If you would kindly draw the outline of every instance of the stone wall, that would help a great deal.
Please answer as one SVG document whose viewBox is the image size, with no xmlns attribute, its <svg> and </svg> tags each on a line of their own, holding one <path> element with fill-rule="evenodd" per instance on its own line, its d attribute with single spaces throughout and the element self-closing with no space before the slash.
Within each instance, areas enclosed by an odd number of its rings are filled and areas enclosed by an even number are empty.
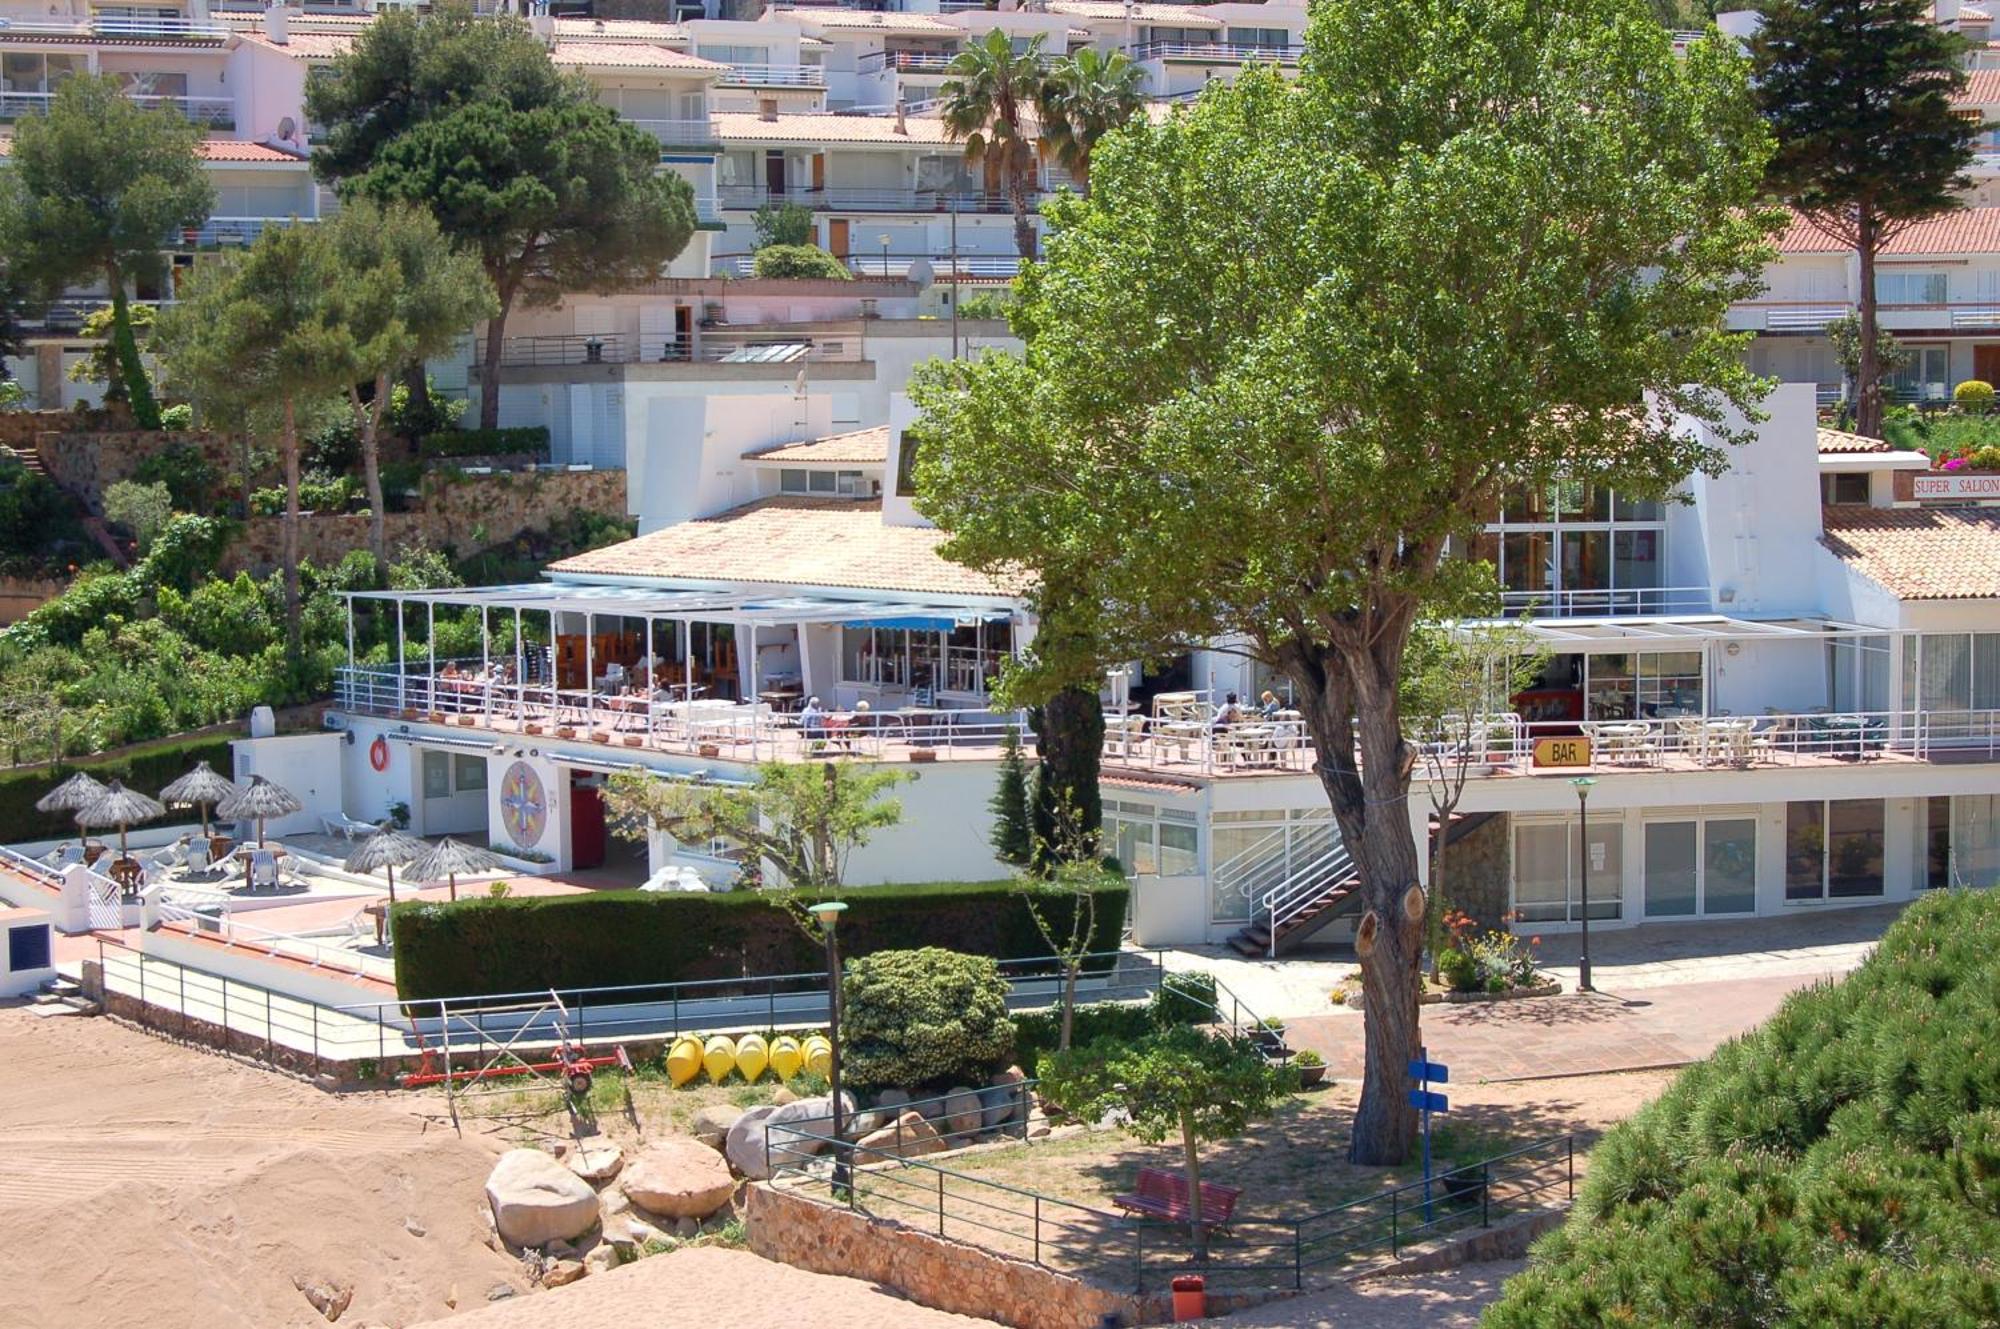
<svg viewBox="0 0 2000 1329">
<path fill-rule="evenodd" d="M 202 452 L 219 477 L 236 465 L 236 444 L 231 439 L 202 432 L 116 431 L 58 431 L 45 429 L 35 436 L 35 449 L 50 477 L 85 504 L 92 513 L 101 515 L 103 491 L 112 484 L 130 478 L 147 458 L 177 443 L 191 444 Z"/>
<path fill-rule="evenodd" d="M 815 1272 L 835 1274 L 881 1284 L 924 1306 L 1000 1322 L 1021 1329 L 1091 1329 L 1113 1316 L 1119 1324 L 1147 1324 L 1159 1314 L 1157 1305 L 1144 1305 L 1138 1297 L 1097 1287 L 1053 1270 L 923 1232 L 891 1220 L 870 1217 L 759 1183 L 746 1187 L 745 1223 L 750 1247 L 756 1254 Z"/>
<path fill-rule="evenodd" d="M 8 626 L 20 621 L 41 605 L 61 594 L 70 583 L 64 579 L 0 577 L 0 626 Z"/>
<path fill-rule="evenodd" d="M 1510 852 L 1510 820 L 1505 814 L 1491 816 L 1447 845 L 1444 854 L 1445 893 L 1449 907 L 1460 909 L 1488 929 L 1499 929 L 1509 908 Z"/>
<path fill-rule="evenodd" d="M 553 520 L 579 510 L 622 516 L 626 513 L 626 473 L 609 471 L 504 473 L 487 476 L 434 475 L 427 478 L 420 511 L 386 514 L 385 533 L 390 551 L 422 545 L 465 553 L 548 528 Z M 320 566 L 334 564 L 352 550 L 367 548 L 370 518 L 360 514 L 315 514 L 300 522 L 301 558 Z M 220 571 L 228 577 L 242 570 L 261 576 L 281 565 L 283 519 L 279 517 L 251 518 L 223 558 Z"/>
</svg>

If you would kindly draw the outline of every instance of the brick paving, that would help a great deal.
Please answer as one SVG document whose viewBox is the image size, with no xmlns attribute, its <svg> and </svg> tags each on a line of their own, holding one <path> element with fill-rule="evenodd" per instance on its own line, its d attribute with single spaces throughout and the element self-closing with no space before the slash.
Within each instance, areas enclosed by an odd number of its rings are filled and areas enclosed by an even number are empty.
<svg viewBox="0 0 2000 1329">
<path fill-rule="evenodd" d="M 1431 1057 L 1449 1064 L 1456 1082 L 1489 1081 L 1614 1072 L 1683 1065 L 1704 1058 L 1719 1045 L 1769 1019 L 1789 993 L 1816 981 L 1813 975 L 1786 976 L 1653 987 L 1621 993 L 1574 994 L 1477 1005 L 1435 1005 L 1423 1007 L 1422 1026 Z M 1358 1079 L 1362 1072 L 1362 1021 L 1351 1014 L 1296 1018 L 1288 1021 L 1287 1043 L 1296 1050 L 1311 1049 L 1326 1057 L 1333 1078 Z"/>
</svg>

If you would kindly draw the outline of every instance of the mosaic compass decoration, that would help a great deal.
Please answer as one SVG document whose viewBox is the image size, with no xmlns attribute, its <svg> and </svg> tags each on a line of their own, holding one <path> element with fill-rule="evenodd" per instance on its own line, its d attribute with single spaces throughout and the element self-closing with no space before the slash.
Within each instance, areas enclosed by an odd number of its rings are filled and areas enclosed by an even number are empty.
<svg viewBox="0 0 2000 1329">
<path fill-rule="evenodd" d="M 533 848 L 538 844 L 546 829 L 548 809 L 545 791 L 540 776 L 530 764 L 524 761 L 516 761 L 506 771 L 501 785 L 500 802 L 502 820 L 509 837 L 513 843 L 524 848 Z"/>
</svg>

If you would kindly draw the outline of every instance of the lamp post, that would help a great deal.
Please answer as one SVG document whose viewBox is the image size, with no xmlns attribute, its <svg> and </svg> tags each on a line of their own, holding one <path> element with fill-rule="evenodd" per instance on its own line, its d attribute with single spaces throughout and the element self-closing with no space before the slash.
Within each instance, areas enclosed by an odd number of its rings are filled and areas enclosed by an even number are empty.
<svg viewBox="0 0 2000 1329">
<path fill-rule="evenodd" d="M 880 234 L 878 238 L 882 253 L 882 262 L 881 275 L 885 278 L 889 276 L 891 236 L 887 234 Z"/>
<path fill-rule="evenodd" d="M 848 1195 L 851 1189 L 851 1161 L 845 1151 L 844 1122 L 841 1082 L 841 1047 L 840 1024 L 842 1003 L 840 958 L 837 936 L 837 921 L 848 906 L 843 902 L 825 901 L 810 906 L 810 911 L 820 923 L 825 937 L 829 983 L 829 1077 L 834 1157 L 833 1188 L 837 1197 Z"/>
<path fill-rule="evenodd" d="M 1588 794 L 1597 781 L 1592 776 L 1579 776 L 1571 781 L 1579 797 L 1581 864 L 1581 948 L 1578 987 L 1579 992 L 1593 992 L 1589 947 L 1590 861 L 1587 804 Z"/>
</svg>

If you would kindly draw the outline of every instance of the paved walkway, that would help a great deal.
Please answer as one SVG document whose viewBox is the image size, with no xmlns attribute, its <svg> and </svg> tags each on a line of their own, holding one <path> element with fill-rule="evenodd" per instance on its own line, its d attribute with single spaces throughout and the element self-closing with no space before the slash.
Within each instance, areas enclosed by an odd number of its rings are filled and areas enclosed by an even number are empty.
<svg viewBox="0 0 2000 1329">
<path fill-rule="evenodd" d="M 1199 1321 L 1216 1329 L 1476 1329 L 1483 1309 L 1498 1297 L 1504 1280 L 1522 1269 L 1523 1260 L 1459 1266 L 1434 1273 L 1369 1279 L 1272 1303 L 1232 1315 Z"/>
</svg>

